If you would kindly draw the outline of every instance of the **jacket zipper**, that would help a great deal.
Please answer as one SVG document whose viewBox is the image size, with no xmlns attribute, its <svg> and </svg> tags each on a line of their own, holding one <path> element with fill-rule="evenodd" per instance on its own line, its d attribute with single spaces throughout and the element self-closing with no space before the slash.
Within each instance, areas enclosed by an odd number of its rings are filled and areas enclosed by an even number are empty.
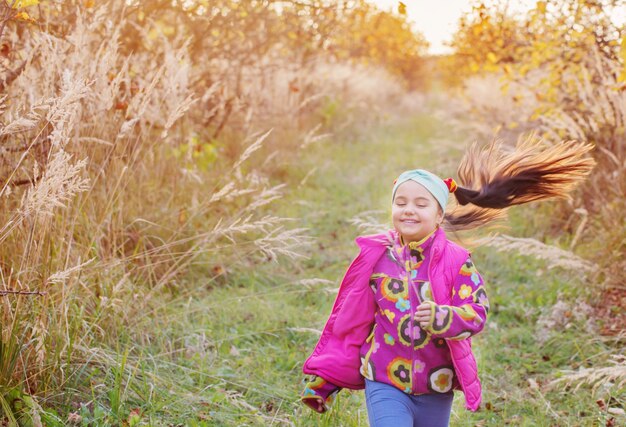
<svg viewBox="0 0 626 427">
<path fill-rule="evenodd" d="M 414 316 L 417 308 L 411 301 L 411 308 L 412 314 L 409 322 L 410 326 L 411 361 L 410 371 L 411 373 L 411 392 L 415 393 L 415 383 L 416 385 L 414 368 L 415 352 L 413 340 L 414 340 L 413 334 L 414 320 Z M 432 287 L 431 274 L 431 265 L 436 253 L 435 248 L 431 246 L 429 257 L 429 261 L 427 269 L 427 274 L 428 282 L 430 287 L 432 300 L 435 304 L 434 291 Z M 408 288 L 410 301 L 412 292 L 411 292 L 414 288 L 413 283 L 410 282 L 410 276 L 411 270 L 410 266 L 411 260 L 409 251 L 409 268 L 407 272 L 407 283 L 411 283 Z M 417 292 L 414 292 L 417 298 Z M 435 245 L 433 241 L 431 245 Z"/>
<path fill-rule="evenodd" d="M 370 342 L 370 347 L 367 352 L 364 358 L 363 369 L 363 373 L 365 377 L 369 377 L 372 375 L 369 371 L 369 360 L 374 349 L 375 345 L 375 333 L 377 325 L 378 324 L 374 323 L 371 334 L 369 336 L 366 340 L 366 343 Z"/>
<path fill-rule="evenodd" d="M 414 317 L 417 308 L 413 300 L 413 293 L 417 296 L 417 292 L 414 292 L 414 287 L 411 278 L 411 265 L 410 246 L 407 244 L 404 249 L 403 257 L 405 264 L 405 269 L 410 306 L 409 331 L 410 336 L 409 339 L 411 351 L 410 368 L 410 377 L 411 393 L 415 393 L 415 375 L 414 368 L 415 354 L 413 328 L 414 328 Z M 432 300 L 436 303 L 432 286 L 431 273 L 431 265 L 436 253 L 434 240 L 431 244 L 427 274 L 429 285 L 431 289 L 431 294 Z"/>
<path fill-rule="evenodd" d="M 407 289 L 409 297 L 410 310 L 409 325 L 409 340 L 411 352 L 410 367 L 409 366 L 410 377 L 411 393 L 413 394 L 415 389 L 414 366 L 415 355 L 414 342 L 414 319 L 416 306 L 413 300 L 413 286 L 411 278 L 411 264 L 410 247 L 407 243 L 405 247 L 404 257 L 405 263 L 405 268 L 407 284 Z"/>
</svg>

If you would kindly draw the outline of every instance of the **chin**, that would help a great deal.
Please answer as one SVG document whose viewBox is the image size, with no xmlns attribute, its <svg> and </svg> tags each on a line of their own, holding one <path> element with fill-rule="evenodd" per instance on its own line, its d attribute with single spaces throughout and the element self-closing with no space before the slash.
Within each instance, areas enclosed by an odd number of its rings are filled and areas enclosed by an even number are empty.
<svg viewBox="0 0 626 427">
<path fill-rule="evenodd" d="M 425 235 L 407 234 L 403 234 L 401 233 L 402 236 L 404 241 L 408 243 L 408 242 L 413 241 L 418 241 L 422 239 Z"/>
</svg>

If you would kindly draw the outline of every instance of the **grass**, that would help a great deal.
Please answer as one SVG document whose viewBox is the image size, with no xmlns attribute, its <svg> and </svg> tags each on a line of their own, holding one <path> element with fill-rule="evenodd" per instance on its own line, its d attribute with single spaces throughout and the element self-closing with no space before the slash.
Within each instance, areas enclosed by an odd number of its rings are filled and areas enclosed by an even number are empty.
<svg viewBox="0 0 626 427">
<path fill-rule="evenodd" d="M 396 176 L 405 169 L 421 166 L 452 175 L 460 150 L 445 140 L 462 137 L 442 134 L 446 126 L 426 114 L 398 122 L 373 126 L 352 137 L 339 135 L 309 146 L 296 163 L 286 158 L 277 168 L 290 184 L 287 196 L 273 204 L 271 214 L 294 219 L 298 227 L 306 227 L 315 241 L 304 248 L 305 260 L 270 262 L 261 254 L 234 251 L 223 275 L 211 274 L 225 260 L 212 250 L 198 256 L 188 273 L 140 305 L 143 311 L 131 310 L 134 318 L 121 320 L 115 330 L 100 331 L 94 323 L 91 348 L 81 348 L 83 340 L 76 337 L 70 350 L 86 356 L 62 385 L 64 392 L 39 401 L 44 425 L 127 425 L 252 426 L 279 425 L 314 426 L 366 426 L 367 420 L 363 392 L 341 391 L 332 411 L 322 417 L 298 403 L 302 384 L 301 365 L 314 346 L 333 302 L 338 282 L 357 249 L 352 240 L 361 232 L 349 220 L 367 211 L 381 223 L 388 222 L 389 191 Z M 575 388 L 564 384 L 548 389 L 548 382 L 560 376 L 560 370 L 606 365 L 611 354 L 619 351 L 620 341 L 606 341 L 588 332 L 584 323 L 573 318 L 539 340 L 537 326 L 558 300 L 574 304 L 579 297 L 588 297 L 591 287 L 571 273 L 551 270 L 532 258 L 480 248 L 474 254 L 477 266 L 487 281 L 492 308 L 488 329 L 474 341 L 484 388 L 484 408 L 476 414 L 465 411 L 460 393 L 454 403 L 452 426 L 567 426 L 608 425 L 612 417 L 621 422 L 625 417 L 608 413 L 608 409 L 624 408 L 626 399 L 623 387 L 604 387 L 592 394 L 590 387 Z M 535 210 L 513 210 L 511 228 L 527 234 Z M 110 280 L 103 278 L 103 291 L 111 287 Z M 14 391 L 2 394 L 15 400 Z M 2 363 L 10 363 L 10 353 Z M 228 265 L 241 266 L 231 271 Z M 603 400 L 604 409 L 595 401 Z M 26 412 L 32 413 L 33 402 Z"/>
<path fill-rule="evenodd" d="M 294 70 L 294 81 L 310 82 L 285 91 L 283 69 L 292 69 L 289 58 L 240 68 L 240 57 L 217 67 L 210 78 L 216 84 L 206 91 L 206 73 L 220 57 L 193 54 L 193 46 L 176 37 L 150 42 L 149 26 L 140 29 L 124 2 L 74 16 L 78 8 L 58 4 L 48 18 L 65 24 L 31 26 L 32 32 L 23 32 L 25 24 L 2 26 L 11 45 L 6 60 L 19 59 L 28 65 L 18 79 L 6 84 L 2 116 L 3 160 L 0 313 L 0 411 L 2 424 L 17 425 L 366 425 L 363 393 L 342 391 L 333 411 L 322 417 L 299 405 L 302 363 L 313 347 L 332 304 L 339 279 L 356 251 L 353 239 L 360 232 L 351 220 L 357 215 L 387 222 L 390 184 L 400 171 L 420 165 L 445 175 L 453 173 L 464 136 L 450 133 L 450 124 L 426 114 L 414 116 L 406 110 L 429 101 L 421 95 L 402 100 L 397 85 L 371 70 L 306 65 Z M 589 387 L 560 371 L 608 367 L 622 351 L 623 340 L 599 338 L 589 332 L 582 303 L 595 287 L 574 273 L 551 270 L 531 257 L 497 253 L 483 247 L 475 252 L 478 265 L 487 279 L 494 308 L 489 330 L 475 341 L 485 385 L 485 410 L 476 414 L 466 413 L 457 398 L 452 425 L 606 425 L 624 422 L 618 411 L 624 408 L 623 381 L 588 374 Z M 609 264 L 619 283 L 620 204 L 604 204 L 602 216 L 589 209 L 589 227 L 606 233 L 572 238 L 576 223 L 552 205 L 513 211 L 512 233 L 565 247 L 578 243 L 577 250 Z M 123 27 L 135 27 L 137 39 L 152 47 L 127 53 Z M 303 260 L 274 262 L 277 253 L 288 254 L 297 240 L 305 244 Z M 239 93 L 240 77 L 250 72 L 234 111 L 230 93 Z M 401 108 L 404 119 L 382 124 L 375 121 L 395 116 Z M 563 219 L 546 227 L 547 214 Z M 336 134 L 316 142 L 316 136 L 330 130 Z M 274 201 L 284 183 L 287 197 Z M 297 232 L 305 226 L 314 242 Z M 37 185 L 12 185 L 33 179 Z M 565 380 L 550 388 L 553 379 Z"/>
<path fill-rule="evenodd" d="M 359 232 L 348 220 L 356 215 L 369 210 L 384 223 L 390 185 L 401 170 L 418 165 L 432 167 L 434 148 L 429 141 L 436 136 L 432 117 L 425 116 L 375 129 L 368 136 L 348 141 L 327 141 L 310 148 L 299 167 L 284 165 L 296 183 L 317 166 L 305 186 L 292 185 L 289 195 L 274 206 L 278 214 L 294 218 L 317 239 L 305 251 L 308 258 L 299 262 L 249 264 L 250 268 L 208 281 L 205 268 L 195 268 L 174 298 L 154 303 L 151 310 L 136 319 L 119 338 L 119 347 L 97 353 L 70 389 L 68 407 L 81 416 L 83 425 L 187 425 L 194 426 L 233 425 L 367 426 L 363 392 L 341 392 L 331 412 L 321 417 L 298 403 L 302 382 L 301 365 L 313 347 L 332 304 L 336 285 L 356 249 L 352 241 Z M 560 376 L 560 370 L 603 365 L 620 343 L 606 341 L 587 332 L 583 323 L 572 320 L 563 330 L 552 331 L 544 342 L 537 338 L 537 319 L 548 314 L 556 300 L 574 301 L 587 295 L 589 287 L 570 273 L 544 269 L 540 261 L 481 248 L 475 250 L 476 263 L 489 285 L 492 308 L 488 329 L 474 341 L 484 388 L 483 410 L 473 414 L 464 409 L 461 395 L 456 396 L 451 425 L 456 426 L 578 426 L 609 425 L 609 419 L 621 416 L 608 413 L 608 408 L 624 408 L 625 402 L 624 388 L 608 387 L 591 394 L 590 388 L 561 386 L 549 389 L 546 383 Z M 524 211 L 512 212 L 512 229 L 524 228 Z M 117 369 L 102 371 L 114 358 Z M 603 410 L 595 401 L 601 399 L 607 404 Z M 212 259 L 200 260 L 210 267 Z"/>
</svg>

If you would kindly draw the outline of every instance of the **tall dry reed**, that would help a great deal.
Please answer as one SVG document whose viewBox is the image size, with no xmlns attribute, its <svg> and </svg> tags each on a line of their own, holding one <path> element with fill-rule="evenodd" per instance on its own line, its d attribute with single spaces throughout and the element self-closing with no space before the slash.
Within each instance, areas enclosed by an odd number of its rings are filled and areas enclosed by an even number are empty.
<svg viewBox="0 0 626 427">
<path fill-rule="evenodd" d="M 298 257 L 309 238 L 292 220 L 272 214 L 271 206 L 287 190 L 282 182 L 270 179 L 277 161 L 291 162 L 295 151 L 328 137 L 333 123 L 344 125 L 378 101 L 377 116 L 403 96 L 397 83 L 382 72 L 384 84 L 372 78 L 369 72 L 322 59 L 296 66 L 272 52 L 251 62 L 238 58 L 197 56 L 183 35 L 170 36 L 154 22 L 139 24 L 139 18 L 128 11 L 128 2 L 112 0 L 88 8 L 50 4 L 51 15 L 41 14 L 38 26 L 9 22 L 0 41 L 9 41 L 12 51 L 26 61 L 18 76 L 7 85 L 0 103 L 0 137 L 4 146 L 0 154 L 0 294 L 2 338 L 0 349 L 0 404 L 5 415 L 14 421 L 11 393 L 30 395 L 31 420 L 37 419 L 37 398 L 46 396 L 48 405 L 67 404 L 71 396 L 59 393 L 69 387 L 87 387 L 78 376 L 86 366 L 101 366 L 103 371 L 125 369 L 109 350 L 117 347 L 120 334 L 149 342 L 151 331 L 134 330 L 137 321 L 178 295 L 190 295 L 196 287 L 217 285 L 231 272 L 278 259 Z M 131 50 L 126 44 L 129 27 L 146 49 Z M 353 113 L 343 118 L 332 107 L 335 101 Z M 202 285 L 190 280 L 192 270 L 203 274 Z M 349 99 L 363 93 L 363 85 L 375 89 L 365 96 Z"/>
<path fill-rule="evenodd" d="M 251 134 L 241 143 L 249 145 L 239 158 L 212 158 L 208 163 L 182 162 L 175 152 L 186 147 L 193 136 L 202 133 L 202 124 L 191 119 L 189 112 L 204 95 L 193 92 L 194 64 L 185 41 L 162 38 L 156 51 L 123 55 L 120 50 L 120 29 L 129 22 L 112 22 L 110 3 L 85 14 L 79 13 L 66 36 L 35 30 L 25 37 L 16 26 L 6 28 L 5 39 L 18 40 L 28 65 L 6 89 L 0 126 L 3 148 L 0 159 L 1 187 L 0 240 L 1 244 L 0 293 L 2 337 L 0 349 L 0 401 L 5 415 L 15 422 L 8 393 L 13 389 L 35 396 L 53 395 L 74 381 L 82 361 L 112 363 L 96 356 L 102 347 L 115 347 L 118 334 L 158 299 L 174 292 L 185 292 L 182 279 L 192 267 L 222 265 L 231 270 L 229 262 L 297 256 L 307 240 L 303 229 L 295 228 L 288 219 L 270 215 L 265 207 L 282 196 L 283 186 L 274 184 L 249 165 L 257 150 L 263 147 L 267 134 Z"/>
</svg>

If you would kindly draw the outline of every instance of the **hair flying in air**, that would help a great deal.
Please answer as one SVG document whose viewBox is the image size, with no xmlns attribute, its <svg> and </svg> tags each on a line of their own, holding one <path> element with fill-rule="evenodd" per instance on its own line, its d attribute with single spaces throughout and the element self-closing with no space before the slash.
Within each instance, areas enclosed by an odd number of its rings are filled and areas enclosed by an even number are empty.
<svg viewBox="0 0 626 427">
<path fill-rule="evenodd" d="M 587 154 L 594 148 L 591 144 L 574 141 L 564 141 L 551 146 L 532 135 L 519 143 L 513 150 L 506 151 L 500 142 L 496 141 L 483 148 L 476 144 L 470 147 L 462 159 L 457 171 L 458 181 L 447 183 L 459 204 L 445 215 L 446 227 L 453 230 L 465 230 L 481 226 L 506 216 L 506 208 L 516 205 L 553 198 L 568 198 L 573 188 L 587 177 L 595 165 L 595 161 Z"/>
</svg>

